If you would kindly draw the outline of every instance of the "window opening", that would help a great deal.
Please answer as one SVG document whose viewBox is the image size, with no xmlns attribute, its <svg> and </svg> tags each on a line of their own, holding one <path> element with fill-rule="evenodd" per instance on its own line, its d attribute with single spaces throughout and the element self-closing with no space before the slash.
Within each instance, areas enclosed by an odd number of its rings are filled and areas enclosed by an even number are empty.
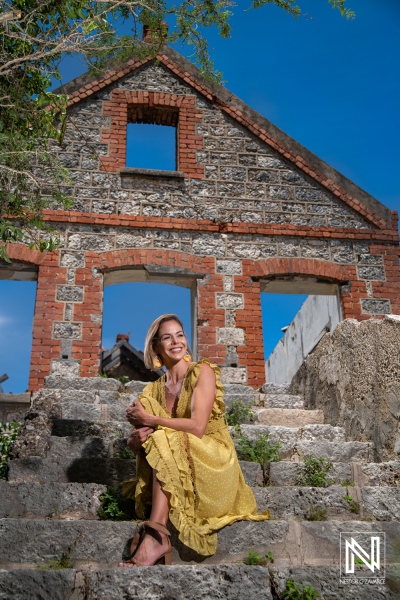
<svg viewBox="0 0 400 600">
<path fill-rule="evenodd" d="M 338 285 L 333 284 L 302 281 L 280 281 L 276 280 L 269 286 L 267 282 L 265 287 L 271 291 L 261 291 L 261 300 L 264 346 L 264 353 L 266 364 L 266 378 L 268 382 L 281 384 L 290 382 L 303 361 L 319 342 L 325 333 L 333 330 L 342 317 Z M 309 288 L 310 294 L 300 293 Z"/>
<path fill-rule="evenodd" d="M 122 342 L 123 348 L 116 348 L 118 334 L 124 335 L 118 341 L 124 340 L 137 351 L 143 352 L 145 338 L 149 327 L 153 320 L 162 314 L 171 313 L 176 314 L 182 321 L 189 345 L 193 352 L 192 340 L 191 290 L 177 285 L 146 282 L 131 282 L 111 285 L 104 288 L 104 304 L 102 337 L 103 355 L 103 366 L 114 361 L 110 372 L 112 377 L 126 376 L 130 379 L 146 381 L 150 380 L 140 370 L 137 356 L 133 354 L 126 344 Z M 114 359 L 110 351 L 115 348 Z"/>
<path fill-rule="evenodd" d="M 176 148 L 176 126 L 169 126 L 164 124 L 146 123 L 135 122 L 127 124 L 126 166 L 132 168 L 136 168 L 158 170 L 170 170 L 174 171 L 177 169 Z"/>
<path fill-rule="evenodd" d="M 20 281 L 0 280 L 0 376 L 7 373 L 8 379 L 0 384 L 4 393 L 20 394 L 26 391 L 28 386 L 32 341 L 32 333 L 34 310 L 36 294 L 36 281 Z"/>
<path fill-rule="evenodd" d="M 261 293 L 262 320 L 264 343 L 264 356 L 266 361 L 279 342 L 283 337 L 287 327 L 290 325 L 301 308 L 308 296 L 304 294 L 281 294 Z"/>
</svg>

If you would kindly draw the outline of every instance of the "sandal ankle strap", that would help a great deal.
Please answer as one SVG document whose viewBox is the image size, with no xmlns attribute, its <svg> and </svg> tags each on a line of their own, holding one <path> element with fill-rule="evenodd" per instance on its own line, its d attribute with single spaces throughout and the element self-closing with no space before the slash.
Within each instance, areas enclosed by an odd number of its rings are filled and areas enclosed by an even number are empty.
<svg viewBox="0 0 400 600">
<path fill-rule="evenodd" d="M 150 528 L 162 533 L 163 533 L 167 536 L 170 537 L 170 533 L 166 527 L 164 525 L 154 521 L 144 521 L 140 526 L 141 530 L 143 528 Z"/>
</svg>

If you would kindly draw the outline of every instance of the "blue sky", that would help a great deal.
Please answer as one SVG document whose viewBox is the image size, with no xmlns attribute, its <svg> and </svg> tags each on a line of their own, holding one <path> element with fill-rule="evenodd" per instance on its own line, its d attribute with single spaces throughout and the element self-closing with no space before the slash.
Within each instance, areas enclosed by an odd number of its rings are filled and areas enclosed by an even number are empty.
<svg viewBox="0 0 400 600">
<path fill-rule="evenodd" d="M 240 3 L 232 22 L 232 38 L 223 41 L 212 31 L 209 37 L 216 68 L 223 72 L 226 87 L 272 122 L 390 208 L 400 211 L 400 156 L 398 140 L 400 132 L 400 45 L 398 33 L 400 24 L 400 3 L 396 0 L 350 0 L 348 5 L 356 11 L 356 20 L 346 21 L 324 0 L 301 0 L 301 7 L 307 15 L 296 20 L 271 5 L 255 12 L 242 10 L 248 4 Z M 106 288 L 103 342 L 106 347 L 113 344 L 116 333 L 131 331 L 131 343 L 141 348 L 147 326 L 157 314 L 171 311 L 178 312 L 185 322 L 189 323 L 189 298 L 187 290 L 179 288 L 161 289 L 152 284 L 124 284 Z M 7 372 L 11 379 L 3 384 L 4 391 L 17 393 L 26 389 L 27 383 L 35 287 L 33 283 L 15 283 L 0 281 L 0 374 Z M 282 298 L 263 294 L 264 335 L 267 355 L 282 335 L 280 329 L 291 321 L 303 300 L 293 296 Z M 64 83 L 83 72 L 80 62 L 69 60 L 63 66 Z M 191 50 L 177 45 L 176 49 L 188 56 Z"/>
</svg>

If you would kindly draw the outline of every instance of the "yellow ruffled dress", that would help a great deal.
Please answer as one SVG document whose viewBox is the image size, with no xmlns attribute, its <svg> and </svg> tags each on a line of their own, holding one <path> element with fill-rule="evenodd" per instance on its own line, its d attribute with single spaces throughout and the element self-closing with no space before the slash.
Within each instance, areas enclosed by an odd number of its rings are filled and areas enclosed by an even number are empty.
<svg viewBox="0 0 400 600">
<path fill-rule="evenodd" d="M 176 418 L 190 418 L 192 395 L 203 361 L 210 365 L 216 376 L 216 396 L 206 431 L 201 439 L 191 434 L 160 426 L 147 439 L 137 457 L 137 480 L 124 482 L 123 495 L 135 499 L 137 516 L 144 518 L 151 504 L 152 486 L 152 468 L 157 472 L 157 478 L 165 490 L 170 493 L 170 506 L 169 519 L 177 530 L 182 543 L 202 555 L 212 555 L 216 552 L 218 530 L 239 520 L 259 521 L 272 518 L 267 510 L 258 516 L 255 499 L 249 486 L 245 483 L 225 418 L 224 389 L 220 379 L 220 368 L 204 359 L 190 365 L 185 377 L 176 410 Z M 138 399 L 148 413 L 171 419 L 165 403 L 165 375 L 158 380 L 147 385 Z"/>
</svg>

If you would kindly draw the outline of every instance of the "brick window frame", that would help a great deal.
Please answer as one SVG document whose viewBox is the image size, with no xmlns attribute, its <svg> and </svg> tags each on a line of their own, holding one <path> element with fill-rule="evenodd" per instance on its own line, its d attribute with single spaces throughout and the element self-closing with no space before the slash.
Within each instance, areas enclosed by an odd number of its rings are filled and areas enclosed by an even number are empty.
<svg viewBox="0 0 400 600">
<path fill-rule="evenodd" d="M 177 169 L 185 177 L 204 179 L 204 165 L 197 163 L 197 151 L 202 149 L 203 145 L 202 137 L 196 134 L 196 123 L 202 122 L 202 111 L 196 107 L 195 96 L 191 95 L 179 95 L 155 92 L 135 91 L 128 91 L 116 89 L 112 93 L 111 101 L 104 103 L 103 114 L 111 117 L 111 128 L 102 130 L 102 142 L 108 144 L 109 150 L 108 156 L 104 156 L 101 161 L 102 169 L 109 172 L 118 172 L 126 167 L 126 152 L 127 124 L 134 122 L 158 123 L 162 125 L 175 125 L 177 129 L 177 153 L 176 157 Z"/>
</svg>

